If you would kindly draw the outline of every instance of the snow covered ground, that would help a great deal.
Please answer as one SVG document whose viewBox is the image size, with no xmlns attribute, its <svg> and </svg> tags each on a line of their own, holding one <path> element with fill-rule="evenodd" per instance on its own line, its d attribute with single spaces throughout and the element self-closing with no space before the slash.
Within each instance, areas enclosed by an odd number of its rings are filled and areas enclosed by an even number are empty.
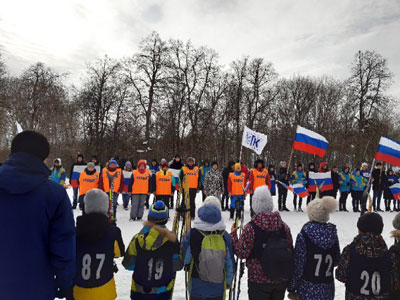
<svg viewBox="0 0 400 300">
<path fill-rule="evenodd" d="M 337 212 L 332 214 L 330 222 L 336 224 L 338 232 L 341 249 L 352 241 L 357 232 L 356 224 L 359 214 L 348 212 Z M 133 222 L 129 222 L 129 210 L 125 211 L 122 206 L 122 198 L 120 195 L 118 209 L 117 213 L 118 225 L 120 227 L 125 245 L 127 247 L 132 238 L 142 227 L 142 223 L 137 221 Z M 121 264 L 122 259 L 118 259 L 117 263 L 120 271 L 115 275 L 118 296 L 117 299 L 122 300 L 130 299 L 130 292 L 132 272 L 125 270 Z M 289 225 L 294 241 L 297 235 L 300 231 L 304 223 L 308 221 L 307 215 L 305 211 L 305 203 L 303 203 L 303 213 L 299 212 L 281 212 L 282 219 Z M 390 233 L 393 229 L 391 223 L 396 213 L 384 212 L 382 215 L 385 223 L 383 234 L 384 238 L 389 247 L 393 242 Z M 184 272 L 180 271 L 177 276 L 173 299 L 181 300 L 185 298 L 185 289 Z M 336 280 L 336 295 L 335 299 L 345 299 L 345 286 Z M 240 299 L 247 299 L 247 269 L 242 279 Z M 229 220 L 229 212 L 222 212 L 227 227 L 228 233 L 233 222 Z M 246 201 L 245 212 L 245 223 L 249 222 L 249 201 Z M 289 193 L 287 202 L 289 210 L 293 210 L 292 198 L 292 194 Z M 170 230 L 172 226 L 172 222 L 175 212 L 173 209 L 170 213 L 170 220 L 167 225 Z M 196 199 L 197 208 L 202 204 L 200 192 Z M 74 210 L 75 217 L 81 214 L 80 210 Z M 72 189 L 68 189 L 68 193 L 72 202 Z M 274 196 L 275 209 L 277 209 L 277 196 Z M 350 199 L 348 199 L 347 209 L 351 208 Z M 147 218 L 147 209 L 144 214 Z M 150 201 L 153 201 L 151 196 Z"/>
</svg>

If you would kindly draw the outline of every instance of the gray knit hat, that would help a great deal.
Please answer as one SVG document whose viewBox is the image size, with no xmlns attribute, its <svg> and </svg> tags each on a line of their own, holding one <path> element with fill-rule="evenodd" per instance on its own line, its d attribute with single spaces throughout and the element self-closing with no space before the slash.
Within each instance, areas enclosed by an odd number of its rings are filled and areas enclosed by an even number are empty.
<svg viewBox="0 0 400 300">
<path fill-rule="evenodd" d="M 392 225 L 393 223 L 393 227 L 397 230 L 400 230 L 400 213 L 398 213 L 393 220 Z"/>
<path fill-rule="evenodd" d="M 329 214 L 333 212 L 337 209 L 338 203 L 338 201 L 334 198 L 330 196 L 326 196 L 321 198 L 317 198 L 311 201 L 307 206 L 307 213 L 310 221 L 314 221 L 322 223 L 325 223 L 329 221 Z"/>
<path fill-rule="evenodd" d="M 99 189 L 91 189 L 91 190 L 87 192 L 84 198 L 84 202 L 85 206 L 84 207 L 85 213 L 89 214 L 92 213 L 98 213 L 107 215 L 109 206 L 109 199 L 106 193 Z"/>
<path fill-rule="evenodd" d="M 268 212 L 267 213 L 274 211 L 273 210 L 274 206 L 272 197 L 269 189 L 268 186 L 264 185 L 264 186 L 257 187 L 254 192 L 252 200 L 252 206 L 254 213 Z"/>
<path fill-rule="evenodd" d="M 221 202 L 217 197 L 213 196 L 210 196 L 206 197 L 203 203 L 203 207 L 205 205 L 213 205 L 219 209 L 220 211 L 221 209 Z"/>
</svg>

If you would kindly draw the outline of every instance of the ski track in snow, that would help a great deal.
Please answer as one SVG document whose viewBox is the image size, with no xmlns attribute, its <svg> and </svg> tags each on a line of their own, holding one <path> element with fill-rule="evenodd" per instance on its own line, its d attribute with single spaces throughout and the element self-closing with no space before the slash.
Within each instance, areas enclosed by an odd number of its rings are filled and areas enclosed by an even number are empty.
<svg viewBox="0 0 400 300">
<path fill-rule="evenodd" d="M 336 225 L 341 249 L 351 242 L 358 232 L 356 224 L 360 213 L 346 212 L 336 212 L 331 214 L 330 222 Z M 137 221 L 133 222 L 129 222 L 130 210 L 130 205 L 128 211 L 124 210 L 122 204 L 122 196 L 120 195 L 118 200 L 119 204 L 117 208 L 117 225 L 121 230 L 125 247 L 127 247 L 135 234 L 139 232 L 142 227 L 142 222 Z M 117 291 L 117 300 L 123 300 L 130 299 L 130 293 L 132 272 L 125 270 L 121 264 L 122 259 L 116 259 L 119 271 L 115 276 Z M 281 212 L 282 220 L 287 223 L 291 231 L 294 243 L 295 243 L 297 235 L 300 231 L 302 227 L 308 220 L 305 203 L 307 199 L 303 199 L 303 208 L 304 212 Z M 382 215 L 384 222 L 383 236 L 389 248 L 393 244 L 393 240 L 390 236 L 390 232 L 393 230 L 392 221 L 396 213 L 384 212 L 380 214 Z M 173 297 L 174 300 L 181 300 L 185 299 L 185 281 L 184 270 L 177 273 Z M 335 279 L 336 292 L 335 293 L 335 299 L 345 299 L 345 285 Z M 247 294 L 247 271 L 246 269 L 241 282 L 241 290 L 240 299 L 248 299 Z M 229 220 L 229 211 L 224 211 L 222 215 L 225 221 L 227 231 L 229 232 L 233 222 Z M 249 222 L 250 218 L 249 207 L 249 197 L 247 197 L 245 205 L 245 224 Z M 287 205 L 288 209 L 293 210 L 293 193 L 288 193 Z M 175 213 L 174 209 L 170 211 L 170 219 L 167 226 L 170 230 Z M 202 202 L 201 193 L 197 193 L 196 208 L 200 207 Z M 274 196 L 274 210 L 278 208 L 277 200 L 277 196 Z M 81 211 L 77 208 L 74 212 L 74 217 L 81 215 Z M 352 208 L 350 196 L 347 201 L 347 209 Z M 72 203 L 72 188 L 67 190 Z M 148 210 L 145 209 L 144 219 L 147 219 Z M 152 203 L 153 196 L 150 196 L 150 203 Z"/>
</svg>

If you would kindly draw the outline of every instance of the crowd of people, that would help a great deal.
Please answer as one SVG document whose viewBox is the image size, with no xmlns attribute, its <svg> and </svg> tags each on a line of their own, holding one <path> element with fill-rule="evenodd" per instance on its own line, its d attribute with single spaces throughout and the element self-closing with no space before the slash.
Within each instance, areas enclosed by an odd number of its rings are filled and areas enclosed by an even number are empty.
<svg viewBox="0 0 400 300">
<path fill-rule="evenodd" d="M 351 169 L 349 165 L 345 165 L 340 171 L 335 165 L 330 169 L 325 161 L 321 163 L 318 170 L 312 161 L 306 171 L 302 163 L 298 163 L 293 172 L 289 170 L 286 162 L 281 161 L 277 172 L 272 164 L 265 168 L 265 162 L 261 159 L 256 160 L 253 167 L 249 168 L 242 162 L 230 161 L 226 167 L 221 169 L 216 161 L 210 163 L 207 159 L 198 167 L 194 158 L 188 157 L 185 165 L 178 154 L 169 162 L 162 158 L 160 165 L 154 158 L 148 166 L 146 160 L 140 160 L 136 166 L 129 161 L 112 159 L 102 168 L 96 155 L 93 155 L 79 181 L 79 186 L 73 188 L 73 208 L 79 207 L 83 211 L 83 197 L 90 188 L 99 188 L 108 194 L 113 181 L 114 216 L 116 214 L 118 195 L 122 194 L 124 209 L 128 210 L 129 203 L 131 203 L 131 220 L 142 220 L 145 206 L 149 210 L 149 198 L 152 193 L 155 200 L 162 200 L 170 209 L 174 207 L 174 199 L 179 189 L 183 187 L 183 177 L 188 176 L 188 183 L 192 220 L 196 214 L 195 200 L 196 196 L 201 190 L 203 202 L 206 196 L 214 196 L 220 199 L 222 210 L 230 211 L 230 218 L 234 218 L 236 212 L 240 217 L 246 195 L 250 193 L 250 205 L 252 209 L 252 196 L 256 188 L 263 185 L 267 185 L 272 195 L 278 194 L 278 211 L 290 211 L 287 207 L 288 186 L 295 184 L 302 184 L 308 191 L 306 205 L 316 197 L 316 191 L 310 184 L 310 172 L 324 173 L 331 171 L 332 189 L 325 191 L 321 191 L 321 196 L 328 195 L 339 199 L 339 211 L 348 212 L 347 200 L 351 197 L 352 212 L 365 212 L 367 208 L 367 198 L 363 197 L 364 191 L 372 186 L 373 193 L 372 202 L 372 210 L 378 212 L 383 211 L 381 204 L 383 198 L 385 211 L 400 211 L 400 201 L 395 200 L 390 187 L 395 184 L 400 182 L 400 168 L 383 170 L 382 162 L 376 162 L 371 174 L 368 163 L 363 163 L 360 168 Z M 56 158 L 52 170 L 51 179 L 64 186 L 66 182 L 66 172 L 62 166 L 61 159 Z M 294 211 L 302 211 L 303 199 L 294 193 L 293 202 Z M 86 165 L 83 155 L 78 154 L 76 163 L 72 165 L 70 175 L 71 179 L 74 166 Z M 98 166 L 98 171 L 94 170 Z M 120 168 L 121 163 L 124 167 Z"/>
<path fill-rule="evenodd" d="M 380 197 L 389 181 L 390 172 L 384 172 L 379 162 L 371 175 L 375 212 L 366 212 L 359 217 L 357 223 L 358 235 L 340 252 L 340 240 L 335 225 L 329 222 L 330 214 L 338 209 L 346 212 L 346 197 L 353 192 L 353 200 L 358 201 L 354 191 L 363 192 L 369 181 L 366 165 L 362 171 L 345 166 L 339 174 L 332 169 L 332 178 L 336 188 L 317 195 L 310 194 L 306 209 L 308 220 L 297 235 L 295 244 L 289 226 L 284 222 L 279 211 L 287 210 L 286 203 L 287 189 L 279 183 L 302 182 L 307 188 L 307 174 L 300 163 L 292 174 L 288 174 L 286 164 L 282 162 L 276 176 L 272 165 L 266 171 L 263 160 L 256 161 L 254 168 L 248 170 L 244 164 L 232 162 L 220 173 L 216 162 L 198 167 L 192 157 L 183 166 L 178 155 L 169 163 L 162 161 L 159 170 L 155 161 L 148 168 L 146 161 L 139 161 L 136 168 L 126 161 L 122 171 L 117 160 L 111 159 L 103 169 L 96 160 L 85 164 L 83 156 L 78 156 L 77 163 L 87 167 L 79 176 L 79 184 L 74 193 L 73 205 L 82 209 L 82 216 L 77 217 L 75 228 L 71 202 L 66 192 L 66 173 L 59 158 L 50 171 L 44 163 L 50 152 L 49 142 L 42 134 L 26 130 L 13 138 L 10 156 L 0 168 L 0 202 L 5 212 L 0 220 L 0 228 L 5 244 L 0 250 L 0 255 L 4 258 L 0 264 L 0 289 L 5 299 L 46 299 L 62 298 L 79 300 L 88 299 L 113 299 L 117 298 L 114 274 L 117 270 L 114 259 L 122 256 L 123 267 L 132 272 L 131 299 L 148 300 L 173 298 L 176 274 L 184 268 L 188 275 L 187 292 L 191 300 L 226 299 L 229 294 L 239 292 L 241 274 L 239 260 L 245 260 L 248 272 L 248 296 L 249 300 L 268 299 L 284 299 L 286 292 L 291 300 L 335 299 L 335 279 L 344 283 L 346 288 L 346 299 L 400 299 L 400 214 L 396 214 L 393 221 L 394 244 L 389 250 L 382 236 L 384 224 L 380 214 Z M 120 193 L 126 195 L 123 206 L 126 210 L 131 200 L 131 220 L 142 220 L 148 195 L 153 192 L 156 198 L 149 208 L 142 228 L 125 248 L 120 229 L 115 222 L 110 222 L 110 214 L 116 215 L 117 200 Z M 169 208 L 174 205 L 172 198 L 178 185 L 189 193 L 192 227 L 181 239 L 166 227 L 169 217 Z M 245 224 L 241 233 L 235 221 L 229 234 L 221 212 L 229 207 L 231 218 L 240 219 L 247 192 L 251 200 L 251 221 Z M 201 189 L 204 196 L 202 205 L 196 210 L 194 198 Z M 274 210 L 273 193 L 278 190 L 278 211 Z M 328 164 L 321 164 L 320 172 L 327 172 Z M 339 189 L 341 193 L 340 202 L 334 198 Z M 303 206 L 301 197 L 297 203 L 297 210 Z M 115 202 L 110 211 L 110 199 Z M 313 170 L 311 163 L 308 171 Z"/>
</svg>

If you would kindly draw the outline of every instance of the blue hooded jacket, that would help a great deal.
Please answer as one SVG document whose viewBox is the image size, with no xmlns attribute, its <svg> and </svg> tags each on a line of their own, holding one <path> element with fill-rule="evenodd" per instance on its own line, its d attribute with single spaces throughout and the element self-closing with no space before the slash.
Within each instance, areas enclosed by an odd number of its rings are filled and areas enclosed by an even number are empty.
<svg viewBox="0 0 400 300">
<path fill-rule="evenodd" d="M 47 300 L 54 299 L 56 288 L 67 288 L 72 286 L 76 268 L 75 255 L 75 229 L 70 200 L 64 188 L 60 185 L 49 180 L 50 171 L 41 160 L 32 155 L 25 153 L 17 153 L 10 156 L 0 169 L 0 203 L 3 213 L 0 219 L 0 233 L 3 243 L 0 249 L 0 291 L 2 299 L 25 300 Z"/>
</svg>

